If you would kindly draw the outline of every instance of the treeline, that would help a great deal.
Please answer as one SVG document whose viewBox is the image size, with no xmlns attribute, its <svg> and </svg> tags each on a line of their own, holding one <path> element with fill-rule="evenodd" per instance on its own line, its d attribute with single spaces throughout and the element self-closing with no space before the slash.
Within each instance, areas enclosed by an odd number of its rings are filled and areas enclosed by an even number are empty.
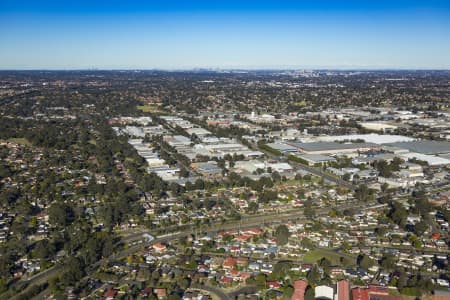
<svg viewBox="0 0 450 300">
<path fill-rule="evenodd" d="M 288 157 L 288 160 L 290 160 L 294 162 L 306 165 L 310 165 L 309 164 L 306 160 L 292 154 L 291 153 Z"/>
<path fill-rule="evenodd" d="M 2 117 L 4 118 L 0 118 L 0 128 L 3 128 L 0 132 L 0 139 L 7 140 L 13 138 L 24 138 L 35 146 L 39 147 L 60 149 L 61 150 L 65 150 L 76 143 L 79 137 L 77 128 L 78 128 L 82 125 L 76 121 L 41 121 L 17 119 L 11 119 Z"/>
<path fill-rule="evenodd" d="M 258 142 L 258 146 L 259 148 L 267 151 L 278 156 L 282 156 L 283 154 L 279 151 L 267 145 L 265 141 L 261 140 L 259 141 Z"/>
</svg>

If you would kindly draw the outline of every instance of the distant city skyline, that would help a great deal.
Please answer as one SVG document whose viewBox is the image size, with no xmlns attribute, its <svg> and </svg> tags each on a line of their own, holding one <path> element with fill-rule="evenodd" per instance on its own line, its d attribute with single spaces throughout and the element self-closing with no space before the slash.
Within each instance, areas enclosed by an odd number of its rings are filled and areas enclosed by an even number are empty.
<svg viewBox="0 0 450 300">
<path fill-rule="evenodd" d="M 450 69 L 450 1 L 324 1 L 234 1 L 85 1 L 66 1 L 44 0 L 40 1 L 0 1 L 0 69 L 162 69 L 166 70 L 204 68 L 237 69 Z"/>
</svg>

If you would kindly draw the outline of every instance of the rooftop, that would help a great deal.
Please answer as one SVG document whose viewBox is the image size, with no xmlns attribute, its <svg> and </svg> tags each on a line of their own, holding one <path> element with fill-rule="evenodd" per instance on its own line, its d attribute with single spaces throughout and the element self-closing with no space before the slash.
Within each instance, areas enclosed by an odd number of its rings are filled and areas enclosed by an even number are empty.
<svg viewBox="0 0 450 300">
<path fill-rule="evenodd" d="M 411 142 L 398 142 L 390 144 L 389 145 L 396 147 L 407 149 L 412 152 L 415 152 L 423 154 L 443 154 L 450 153 L 450 142 L 440 141 L 413 141 Z"/>
<path fill-rule="evenodd" d="M 316 140 L 327 142 L 334 141 L 344 141 L 359 140 L 363 140 L 368 143 L 381 144 L 404 142 L 414 141 L 414 138 L 399 135 L 395 135 L 379 134 L 372 133 L 370 134 L 355 134 L 351 135 L 329 136 L 321 136 L 316 138 Z"/>
<path fill-rule="evenodd" d="M 310 143 L 292 143 L 292 145 L 294 145 L 306 151 L 317 151 L 336 150 L 340 150 L 355 149 L 355 150 L 363 148 L 371 148 L 378 147 L 378 145 L 371 143 L 347 143 L 325 142 L 312 142 Z"/>
<path fill-rule="evenodd" d="M 283 152 L 295 151 L 297 150 L 296 147 L 289 145 L 288 145 L 284 143 L 268 143 L 267 146 L 269 146 L 269 147 L 277 150 Z"/>
<path fill-rule="evenodd" d="M 334 161 L 337 160 L 333 157 L 324 155 L 316 154 L 299 154 L 297 155 L 293 154 L 296 156 L 303 159 L 313 162 L 321 162 Z"/>
<path fill-rule="evenodd" d="M 450 160 L 448 159 L 432 155 L 430 155 L 418 153 L 408 152 L 410 153 L 405 153 L 400 155 L 401 157 L 409 159 L 413 159 L 414 158 L 418 160 L 427 162 L 429 166 L 445 165 L 450 164 Z"/>
</svg>

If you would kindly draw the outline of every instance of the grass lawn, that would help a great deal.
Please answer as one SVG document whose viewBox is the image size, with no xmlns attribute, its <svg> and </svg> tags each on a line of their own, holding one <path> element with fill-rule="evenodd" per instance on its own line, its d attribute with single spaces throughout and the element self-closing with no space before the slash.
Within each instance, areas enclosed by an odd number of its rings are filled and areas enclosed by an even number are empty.
<svg viewBox="0 0 450 300">
<path fill-rule="evenodd" d="M 299 107 L 303 107 L 307 106 L 307 102 L 304 100 L 300 101 L 294 102 L 294 105 Z"/>
<path fill-rule="evenodd" d="M 147 105 L 143 105 L 141 106 L 137 106 L 137 109 L 143 111 L 141 112 L 156 113 L 162 113 L 164 112 L 155 106 Z"/>
<path fill-rule="evenodd" d="M 399 296 L 401 295 L 399 291 L 396 289 L 389 289 L 389 295 L 394 296 Z"/>
<path fill-rule="evenodd" d="M 312 263 L 316 262 L 320 260 L 324 257 L 328 259 L 334 265 L 341 265 L 341 255 L 338 253 L 336 253 L 331 250 L 329 251 L 320 249 L 316 249 L 310 251 L 305 254 L 303 260 L 306 262 Z M 346 255 L 342 255 L 343 259 L 343 266 L 348 266 L 357 264 L 356 263 L 356 257 L 352 258 L 351 258 Z"/>
<path fill-rule="evenodd" d="M 31 146 L 31 143 L 25 138 L 9 138 L 11 139 L 7 139 L 6 141 L 19 144 L 29 146 Z M 0 141 L 4 142 L 6 140 L 0 140 Z"/>
</svg>

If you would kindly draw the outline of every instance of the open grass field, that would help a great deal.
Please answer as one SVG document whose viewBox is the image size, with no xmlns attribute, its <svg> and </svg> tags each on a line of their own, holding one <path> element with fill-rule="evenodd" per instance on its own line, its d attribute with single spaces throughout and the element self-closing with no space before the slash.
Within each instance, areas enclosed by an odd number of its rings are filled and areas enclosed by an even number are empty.
<svg viewBox="0 0 450 300">
<path fill-rule="evenodd" d="M 137 109 L 142 111 L 143 112 L 154 113 L 159 114 L 164 112 L 158 108 L 158 107 L 150 105 L 143 105 L 141 106 L 137 106 Z"/>
<path fill-rule="evenodd" d="M 7 141 L 13 143 L 21 144 L 22 145 L 31 146 L 31 144 L 27 139 L 23 138 L 9 138 L 11 139 L 4 140 L 0 140 L 0 142 L 4 142 Z"/>
<path fill-rule="evenodd" d="M 310 251 L 305 254 L 303 260 L 310 263 L 316 262 L 320 260 L 324 257 L 328 259 L 333 265 L 338 265 L 343 264 L 344 266 L 348 266 L 355 265 L 356 263 L 356 257 L 353 257 L 346 254 L 345 255 L 341 255 L 330 250 L 315 249 L 315 250 Z M 341 256 L 342 258 L 342 264 L 341 261 Z"/>
</svg>

